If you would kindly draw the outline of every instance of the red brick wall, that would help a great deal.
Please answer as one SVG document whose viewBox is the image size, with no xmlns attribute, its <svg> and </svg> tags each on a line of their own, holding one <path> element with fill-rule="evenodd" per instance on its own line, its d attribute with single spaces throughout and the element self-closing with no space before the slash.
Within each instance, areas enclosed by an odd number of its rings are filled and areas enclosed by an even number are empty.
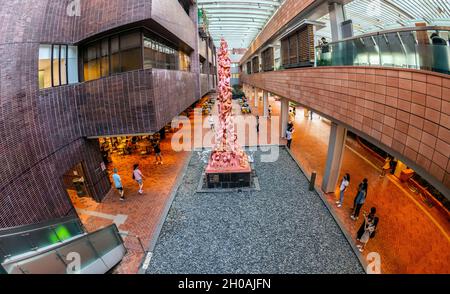
<svg viewBox="0 0 450 294">
<path fill-rule="evenodd" d="M 303 68 L 240 76 L 243 82 L 298 102 L 369 136 L 373 142 L 387 147 L 402 156 L 408 164 L 422 170 L 449 195 L 450 177 L 450 76 L 415 70 L 387 69 L 368 67 L 325 67 L 323 68 Z"/>
<path fill-rule="evenodd" d="M 159 70 L 145 70 L 123 73 L 94 81 L 42 90 L 38 90 L 38 55 L 40 43 L 71 43 L 102 32 L 151 17 L 152 0 L 96 0 L 82 1 L 81 17 L 68 17 L 65 9 L 72 0 L 7 0 L 0 5 L 0 90 L 0 200 L 0 228 L 36 223 L 64 216 L 76 215 L 63 186 L 62 175 L 74 165 L 81 161 L 85 162 L 86 176 L 93 196 L 99 201 L 111 187 L 106 173 L 98 170 L 102 160 L 97 142 L 93 140 L 86 140 L 84 136 L 99 136 L 109 134 L 138 133 L 155 131 L 170 121 L 169 116 L 176 115 L 198 99 L 198 74 L 183 72 Z M 194 23 L 181 8 L 166 17 L 174 23 L 192 22 L 192 32 L 187 38 L 198 35 Z M 182 39 L 186 26 L 179 30 L 173 24 L 168 30 Z M 197 43 L 195 38 L 193 56 L 198 56 Z M 198 70 L 198 64 L 193 60 L 193 68 Z M 166 0 L 177 4 L 178 0 Z M 188 45 L 193 41 L 184 40 Z M 165 112 L 159 115 L 156 111 Z"/>
<path fill-rule="evenodd" d="M 241 62 L 245 61 L 251 56 L 285 25 L 315 1 L 316 0 L 286 0 L 280 8 L 279 8 L 270 21 L 263 29 L 256 39 L 251 43 L 246 54 L 242 57 Z"/>
</svg>

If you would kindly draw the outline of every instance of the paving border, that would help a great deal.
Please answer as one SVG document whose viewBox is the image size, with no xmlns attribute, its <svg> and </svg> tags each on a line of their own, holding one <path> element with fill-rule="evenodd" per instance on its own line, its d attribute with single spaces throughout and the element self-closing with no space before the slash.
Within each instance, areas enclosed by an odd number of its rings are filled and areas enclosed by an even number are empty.
<svg viewBox="0 0 450 294">
<path fill-rule="evenodd" d="M 353 251 L 355 255 L 358 259 L 362 267 L 364 272 L 367 273 L 367 266 L 368 266 L 367 262 L 359 251 L 352 237 L 349 233 L 345 228 L 345 227 L 337 215 L 334 211 L 329 203 L 325 194 L 321 189 L 321 188 L 314 184 L 314 189 L 332 216 L 338 226 L 347 240 Z M 289 148 L 284 145 L 280 145 L 280 148 L 284 148 L 294 161 L 295 161 L 299 168 L 308 180 L 311 182 L 311 175 L 304 169 L 302 165 L 295 157 L 292 153 Z"/>
<path fill-rule="evenodd" d="M 188 168 L 190 162 L 195 151 L 196 150 L 192 150 L 189 155 L 182 169 L 181 173 L 181 177 L 179 177 L 173 186 L 171 190 L 169 198 L 166 202 L 163 212 L 160 217 L 154 233 L 150 240 L 144 255 L 143 259 L 139 265 L 138 274 L 145 274 L 148 267 L 152 258 L 154 249 L 158 240 L 163 226 L 166 220 L 168 214 L 178 190 L 183 181 Z"/>
</svg>

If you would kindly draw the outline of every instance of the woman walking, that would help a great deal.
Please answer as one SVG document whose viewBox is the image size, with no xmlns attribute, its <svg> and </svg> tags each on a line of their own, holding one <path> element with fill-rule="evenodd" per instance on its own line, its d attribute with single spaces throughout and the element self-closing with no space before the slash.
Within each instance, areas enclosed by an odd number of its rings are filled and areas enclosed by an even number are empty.
<svg viewBox="0 0 450 294">
<path fill-rule="evenodd" d="M 139 186 L 139 190 L 138 192 L 139 194 L 143 194 L 143 181 L 144 177 L 142 173 L 139 168 L 139 164 L 135 164 L 133 168 L 133 179 L 137 182 Z"/>
<path fill-rule="evenodd" d="M 346 173 L 343 178 L 340 185 L 340 197 L 338 201 L 336 201 L 337 206 L 339 209 L 342 205 L 344 200 L 344 193 L 347 189 L 349 185 L 350 179 L 350 175 L 347 173 Z"/>
</svg>

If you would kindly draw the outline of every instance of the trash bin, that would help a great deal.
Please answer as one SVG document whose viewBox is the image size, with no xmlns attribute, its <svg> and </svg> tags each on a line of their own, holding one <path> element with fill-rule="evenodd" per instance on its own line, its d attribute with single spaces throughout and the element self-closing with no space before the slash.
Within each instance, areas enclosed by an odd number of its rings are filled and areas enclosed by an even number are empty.
<svg viewBox="0 0 450 294">
<path fill-rule="evenodd" d="M 414 174 L 415 173 L 414 170 L 410 169 L 404 169 L 406 170 L 402 170 L 400 176 L 400 181 L 403 182 L 407 182 Z"/>
</svg>

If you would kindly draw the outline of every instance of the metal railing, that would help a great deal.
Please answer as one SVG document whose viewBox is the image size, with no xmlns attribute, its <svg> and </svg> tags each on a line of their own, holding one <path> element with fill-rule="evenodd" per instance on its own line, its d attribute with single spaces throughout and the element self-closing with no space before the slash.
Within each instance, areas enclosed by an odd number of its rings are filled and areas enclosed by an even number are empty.
<svg viewBox="0 0 450 294">
<path fill-rule="evenodd" d="M 55 274 L 78 273 L 106 273 L 118 263 L 125 256 L 126 252 L 122 239 L 116 226 L 114 224 L 91 233 L 80 235 L 66 241 L 36 251 L 25 253 L 21 255 L 9 257 L 1 264 L 8 274 Z"/>
<path fill-rule="evenodd" d="M 450 27 L 445 27 L 436 26 L 432 27 L 419 27 L 405 28 L 371 33 L 341 40 L 316 47 L 316 62 L 317 66 L 376 66 L 405 68 L 426 70 L 438 72 L 446 74 L 450 74 Z"/>
<path fill-rule="evenodd" d="M 30 252 L 34 252 L 52 245 L 63 243 L 65 241 L 76 236 L 85 234 L 84 228 L 79 219 L 71 217 L 69 218 L 59 219 L 52 222 L 18 227 L 0 230 L 0 264 L 6 259 L 15 256 Z"/>
</svg>

